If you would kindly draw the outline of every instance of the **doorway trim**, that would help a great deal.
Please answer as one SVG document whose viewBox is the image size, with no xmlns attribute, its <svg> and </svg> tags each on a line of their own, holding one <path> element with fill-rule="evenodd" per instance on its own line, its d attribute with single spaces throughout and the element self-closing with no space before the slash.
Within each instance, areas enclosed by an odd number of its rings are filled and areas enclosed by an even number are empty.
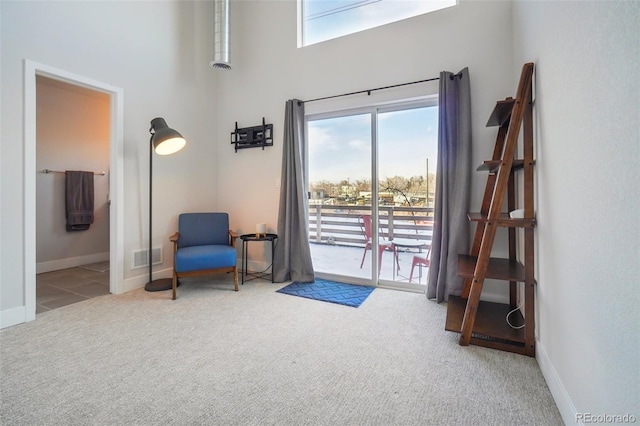
<svg viewBox="0 0 640 426">
<path fill-rule="evenodd" d="M 41 76 L 108 94 L 110 98 L 110 163 L 109 182 L 110 204 L 109 214 L 110 256 L 110 293 L 117 294 L 124 292 L 124 232 L 123 228 L 124 208 L 124 181 L 124 112 L 123 89 L 60 69 L 25 59 L 24 64 L 24 189 L 24 260 L 23 271 L 25 283 L 24 291 L 25 309 L 25 323 L 36 319 L 36 140 L 36 76 Z"/>
</svg>

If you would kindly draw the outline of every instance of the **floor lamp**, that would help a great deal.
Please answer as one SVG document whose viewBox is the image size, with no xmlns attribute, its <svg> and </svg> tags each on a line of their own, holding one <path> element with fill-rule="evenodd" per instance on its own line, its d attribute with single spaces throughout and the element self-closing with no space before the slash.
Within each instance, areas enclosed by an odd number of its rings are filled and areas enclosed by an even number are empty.
<svg viewBox="0 0 640 426">
<path fill-rule="evenodd" d="M 149 173 L 149 249 L 148 253 L 149 275 L 149 281 L 145 286 L 145 291 L 159 291 L 172 289 L 172 278 L 152 280 L 152 267 L 153 263 L 152 250 L 152 181 L 153 183 L 152 174 L 153 155 L 154 151 L 159 155 L 170 155 L 182 149 L 186 144 L 186 140 L 175 130 L 169 128 L 166 122 L 163 118 L 156 118 L 151 121 L 151 125 Z"/>
</svg>

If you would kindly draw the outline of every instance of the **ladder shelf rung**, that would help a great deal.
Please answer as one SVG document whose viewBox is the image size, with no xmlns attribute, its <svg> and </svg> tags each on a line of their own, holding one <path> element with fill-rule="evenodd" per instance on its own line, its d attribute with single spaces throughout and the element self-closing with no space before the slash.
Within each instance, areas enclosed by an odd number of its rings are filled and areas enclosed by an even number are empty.
<svg viewBox="0 0 640 426">
<path fill-rule="evenodd" d="M 496 173 L 501 165 L 501 160 L 486 160 L 481 165 L 477 167 L 476 171 L 488 171 L 491 173 Z M 525 163 L 523 159 L 513 159 L 512 170 L 519 170 L 524 168 Z M 535 164 L 535 159 L 532 163 L 532 165 Z"/>
<path fill-rule="evenodd" d="M 486 127 L 500 126 L 510 119 L 515 99 L 509 97 L 504 100 L 498 101 L 487 122 Z"/>
<path fill-rule="evenodd" d="M 520 262 L 504 258 L 498 258 L 490 257 L 485 278 L 509 281 L 514 281 L 525 282 L 525 268 Z M 458 255 L 458 276 L 473 279 L 477 262 L 477 257 L 468 255 Z"/>
<path fill-rule="evenodd" d="M 523 347 L 525 342 L 524 328 L 516 329 L 512 328 L 506 321 L 506 316 L 512 309 L 509 304 L 505 304 L 485 301 L 480 301 L 473 330 L 473 337 L 478 340 L 484 340 L 488 343 L 498 343 L 515 345 Z M 450 295 L 447 304 L 447 315 L 446 319 L 445 330 L 460 333 L 465 310 L 466 310 L 467 299 L 457 296 Z M 516 327 L 524 324 L 524 320 L 520 312 L 516 311 L 509 316 L 509 321 Z M 492 345 L 482 344 L 482 346 L 494 347 Z"/>
<path fill-rule="evenodd" d="M 527 218 L 511 218 L 508 213 L 501 213 L 499 217 L 496 221 L 497 226 L 506 227 L 527 228 L 536 226 L 536 219 L 534 218 L 531 219 Z M 488 218 L 487 215 L 477 212 L 471 212 L 467 214 L 469 221 L 478 222 L 488 222 Z"/>
</svg>

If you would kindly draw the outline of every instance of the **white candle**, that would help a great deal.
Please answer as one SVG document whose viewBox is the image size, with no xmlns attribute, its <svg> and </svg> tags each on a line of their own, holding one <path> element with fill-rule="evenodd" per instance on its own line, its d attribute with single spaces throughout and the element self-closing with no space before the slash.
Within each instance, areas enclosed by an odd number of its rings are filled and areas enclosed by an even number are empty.
<svg viewBox="0 0 640 426">
<path fill-rule="evenodd" d="M 265 235 L 266 233 L 266 224 L 264 223 L 260 223 L 256 224 L 256 234 L 259 236 Z"/>
</svg>

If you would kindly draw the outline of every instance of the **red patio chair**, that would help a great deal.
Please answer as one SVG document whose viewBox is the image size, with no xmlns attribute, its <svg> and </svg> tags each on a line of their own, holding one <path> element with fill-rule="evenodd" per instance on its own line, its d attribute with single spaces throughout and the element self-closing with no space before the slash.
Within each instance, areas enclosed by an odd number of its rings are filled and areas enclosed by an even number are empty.
<svg viewBox="0 0 640 426">
<path fill-rule="evenodd" d="M 420 265 L 421 268 L 422 264 L 428 268 L 430 267 L 430 259 L 431 245 L 430 245 L 427 251 L 425 256 L 415 256 L 413 257 L 412 266 L 409 279 L 409 284 L 410 282 L 411 284 L 414 271 L 414 269 L 416 265 Z"/>
<path fill-rule="evenodd" d="M 366 241 L 363 256 L 360 267 L 362 268 L 365 260 L 367 251 L 372 249 L 372 220 L 370 215 L 363 215 L 359 217 L 359 222 Z M 400 267 L 397 252 L 393 243 L 389 241 L 382 241 L 379 243 L 378 264 L 378 276 L 380 275 L 382 260 L 382 255 L 385 250 L 393 251 L 398 270 L 400 269 Z M 383 240 L 384 238 L 381 231 L 380 233 Z"/>
</svg>

